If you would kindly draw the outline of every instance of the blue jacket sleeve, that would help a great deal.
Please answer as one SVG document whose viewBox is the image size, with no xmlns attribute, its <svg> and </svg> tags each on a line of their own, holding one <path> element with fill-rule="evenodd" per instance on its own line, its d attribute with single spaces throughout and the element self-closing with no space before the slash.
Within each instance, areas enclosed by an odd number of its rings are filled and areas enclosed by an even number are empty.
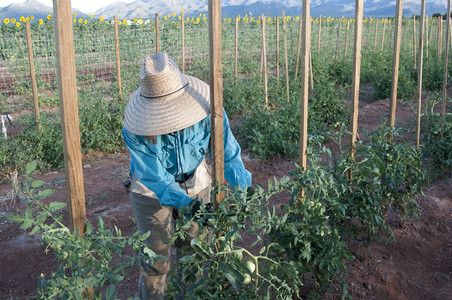
<svg viewBox="0 0 452 300">
<path fill-rule="evenodd" d="M 148 144 L 143 142 L 144 137 L 139 137 L 128 132 L 124 128 L 123 133 L 124 140 L 126 145 L 129 150 L 131 158 L 131 169 L 140 182 L 155 193 L 162 205 L 176 208 L 180 210 L 185 206 L 189 205 L 192 200 L 180 187 L 173 176 L 164 168 L 158 156 L 149 148 Z"/>
<path fill-rule="evenodd" d="M 252 177 L 250 172 L 246 170 L 241 157 L 241 149 L 230 128 L 229 121 L 225 111 L 223 109 L 223 120 L 224 142 L 224 170 L 225 178 L 230 184 L 234 188 L 238 187 L 238 186 L 244 190 L 252 185 Z"/>
</svg>

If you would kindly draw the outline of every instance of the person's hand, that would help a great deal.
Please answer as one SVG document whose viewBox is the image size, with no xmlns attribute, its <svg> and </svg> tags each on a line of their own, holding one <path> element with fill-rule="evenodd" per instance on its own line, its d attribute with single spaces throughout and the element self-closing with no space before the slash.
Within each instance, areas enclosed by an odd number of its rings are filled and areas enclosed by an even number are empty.
<svg viewBox="0 0 452 300">
<path fill-rule="evenodd" d="M 204 206 L 204 213 L 201 205 L 201 201 L 197 200 L 192 201 L 194 202 L 191 207 L 191 214 L 193 219 L 196 220 L 202 219 L 204 222 L 203 221 L 203 226 L 209 225 L 208 224 L 208 220 L 214 212 L 212 203 L 206 203 Z"/>
</svg>

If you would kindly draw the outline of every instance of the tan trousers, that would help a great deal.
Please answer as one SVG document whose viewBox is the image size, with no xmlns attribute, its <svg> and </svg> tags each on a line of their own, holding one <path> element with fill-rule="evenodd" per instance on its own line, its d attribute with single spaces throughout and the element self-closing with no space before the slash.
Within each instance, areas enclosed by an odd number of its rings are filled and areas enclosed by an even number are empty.
<svg viewBox="0 0 452 300">
<path fill-rule="evenodd" d="M 140 261 L 139 297 L 144 300 L 153 299 L 164 299 L 167 285 L 167 277 L 171 264 L 171 245 L 167 242 L 171 237 L 173 230 L 173 208 L 166 206 L 162 206 L 154 193 L 139 182 L 136 178 L 132 177 L 132 181 L 129 196 L 138 228 L 141 233 L 151 232 L 150 237 L 145 241 L 146 245 L 156 253 L 165 256 L 168 261 L 158 260 L 151 266 L 147 261 Z M 210 202 L 211 181 L 212 183 L 211 174 L 204 160 L 196 170 L 194 176 L 186 182 L 189 197 L 195 197 L 197 194 L 205 203 Z M 188 232 L 191 237 L 197 236 L 199 231 L 197 226 L 194 222 Z M 181 183 L 181 188 L 185 190 L 185 185 Z"/>
</svg>

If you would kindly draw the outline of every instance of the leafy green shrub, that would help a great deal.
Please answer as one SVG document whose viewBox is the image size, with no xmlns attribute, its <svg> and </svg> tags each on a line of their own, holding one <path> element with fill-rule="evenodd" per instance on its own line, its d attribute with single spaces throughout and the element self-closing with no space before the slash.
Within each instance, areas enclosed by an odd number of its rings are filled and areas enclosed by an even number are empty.
<svg viewBox="0 0 452 300">
<path fill-rule="evenodd" d="M 55 191 L 48 189 L 43 189 L 45 182 L 41 180 L 34 181 L 30 176 L 36 169 L 37 162 L 33 162 L 27 165 L 21 184 L 28 203 L 24 214 L 9 217 L 10 220 L 21 224 L 20 228 L 26 230 L 31 228 L 30 235 L 40 235 L 41 243 L 46 244 L 46 253 L 53 253 L 58 261 L 58 268 L 49 276 L 43 273 L 39 279 L 38 288 L 39 298 L 46 299 L 82 299 L 89 295 L 94 299 L 117 299 L 115 284 L 123 280 L 130 267 L 137 264 L 137 256 L 124 256 L 125 247 L 132 247 L 141 259 L 148 259 L 152 261 L 166 258 L 155 254 L 152 250 L 146 247 L 143 241 L 148 237 L 150 233 L 143 235 L 137 232 L 131 236 L 122 236 L 121 230 L 117 228 L 113 230 L 107 228 L 101 218 L 98 219 L 97 230 L 90 222 L 86 222 L 86 234 L 80 236 L 78 229 L 73 232 L 62 222 L 63 216 L 61 211 L 67 204 L 62 202 L 52 202 L 46 205 L 42 200 L 50 195 Z"/>
<path fill-rule="evenodd" d="M 444 63 L 433 56 L 428 57 L 430 58 L 425 58 L 423 69 L 423 88 L 429 91 L 436 91 L 442 88 L 443 81 L 443 77 Z"/>
<path fill-rule="evenodd" d="M 259 79 L 255 77 L 242 77 L 238 79 L 238 83 L 236 85 L 233 81 L 233 79 L 225 82 L 225 87 L 223 93 L 223 99 L 224 107 L 228 115 L 232 116 L 238 113 L 242 113 L 249 110 L 254 107 L 264 105 L 264 100 L 265 92 L 263 88 L 259 83 Z"/>
</svg>

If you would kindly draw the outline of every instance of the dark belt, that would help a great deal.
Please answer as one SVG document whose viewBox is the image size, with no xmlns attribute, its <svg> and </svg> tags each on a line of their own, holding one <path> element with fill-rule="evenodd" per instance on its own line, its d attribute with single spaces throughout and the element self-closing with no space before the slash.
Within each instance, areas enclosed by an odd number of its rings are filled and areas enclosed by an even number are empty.
<svg viewBox="0 0 452 300">
<path fill-rule="evenodd" d="M 183 177 L 182 179 L 176 179 L 175 181 L 180 184 L 181 184 L 187 181 L 193 177 L 194 176 L 194 172 L 193 172 L 190 174 L 185 173 L 184 172 Z"/>
</svg>

